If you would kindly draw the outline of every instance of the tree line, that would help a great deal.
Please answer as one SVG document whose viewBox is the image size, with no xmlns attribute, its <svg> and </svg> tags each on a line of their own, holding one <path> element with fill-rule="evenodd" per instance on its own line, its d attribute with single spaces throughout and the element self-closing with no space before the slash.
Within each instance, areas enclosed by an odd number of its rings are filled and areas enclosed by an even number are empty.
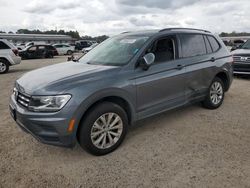
<svg viewBox="0 0 250 188">
<path fill-rule="evenodd" d="M 93 40 L 99 42 L 101 42 L 108 38 L 108 36 L 107 35 L 103 35 L 95 37 L 90 36 L 86 35 L 81 37 L 78 31 L 75 31 L 55 30 L 42 31 L 37 29 L 36 30 L 22 29 L 18 29 L 16 33 L 17 34 L 52 34 L 63 35 L 67 35 L 72 36 L 70 37 L 80 40 L 78 39 L 89 40 Z M 7 33 L 11 34 L 13 34 L 12 30 Z M 7 32 L 2 31 L 0 31 L 0 33 L 5 33 Z"/>
<path fill-rule="evenodd" d="M 230 33 L 223 32 L 218 36 L 222 37 L 226 37 L 239 36 L 250 36 L 250 33 L 248 32 L 236 32 L 234 31 Z"/>
</svg>

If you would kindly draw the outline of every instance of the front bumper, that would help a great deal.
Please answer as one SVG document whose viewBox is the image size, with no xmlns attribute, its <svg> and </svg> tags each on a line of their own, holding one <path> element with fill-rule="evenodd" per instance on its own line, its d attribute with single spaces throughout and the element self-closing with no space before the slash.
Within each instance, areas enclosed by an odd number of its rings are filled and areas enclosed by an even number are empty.
<svg viewBox="0 0 250 188">
<path fill-rule="evenodd" d="M 9 106 L 11 115 L 16 122 L 19 127 L 26 132 L 29 133 L 39 141 L 43 143 L 53 145 L 67 147 L 72 147 L 76 144 L 76 139 L 73 133 L 68 133 L 67 131 L 68 125 L 70 120 L 66 118 L 62 117 L 57 112 L 55 113 L 43 113 L 31 112 L 25 109 L 18 104 L 15 99 L 14 95 L 12 95 L 11 98 Z"/>
</svg>

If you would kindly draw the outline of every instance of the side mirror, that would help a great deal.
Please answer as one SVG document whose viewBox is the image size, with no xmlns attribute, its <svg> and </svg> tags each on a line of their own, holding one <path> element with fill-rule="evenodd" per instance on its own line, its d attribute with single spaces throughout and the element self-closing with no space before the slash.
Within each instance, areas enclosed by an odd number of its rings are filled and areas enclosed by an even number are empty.
<svg viewBox="0 0 250 188">
<path fill-rule="evenodd" d="M 155 55 L 153 53 L 149 53 L 145 55 L 144 55 L 142 59 L 141 58 L 141 63 L 140 64 L 143 70 L 148 70 L 150 66 L 154 63 L 155 59 Z"/>
</svg>

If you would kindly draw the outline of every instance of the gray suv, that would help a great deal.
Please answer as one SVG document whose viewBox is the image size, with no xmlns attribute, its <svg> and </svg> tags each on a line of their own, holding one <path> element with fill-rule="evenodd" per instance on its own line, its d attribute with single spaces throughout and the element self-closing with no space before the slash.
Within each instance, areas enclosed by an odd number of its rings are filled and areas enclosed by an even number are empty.
<svg viewBox="0 0 250 188">
<path fill-rule="evenodd" d="M 203 106 L 209 109 L 216 109 L 222 104 L 225 92 L 229 90 L 232 80 L 232 65 L 233 59 L 223 43 L 219 38 L 207 31 L 195 29 L 173 28 L 138 32 L 126 32 L 108 39 L 89 52 L 78 60 L 50 66 L 29 72 L 16 81 L 10 103 L 10 111 L 13 118 L 21 128 L 43 143 L 62 146 L 71 147 L 78 141 L 81 146 L 94 155 L 103 155 L 113 151 L 121 144 L 127 132 L 129 125 L 133 125 L 137 121 L 168 110 L 195 102 L 202 102 Z"/>
</svg>

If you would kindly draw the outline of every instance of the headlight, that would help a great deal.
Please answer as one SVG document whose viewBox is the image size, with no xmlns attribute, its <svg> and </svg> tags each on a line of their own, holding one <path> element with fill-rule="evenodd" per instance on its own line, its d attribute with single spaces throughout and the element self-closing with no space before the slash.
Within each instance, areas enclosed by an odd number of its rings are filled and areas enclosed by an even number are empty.
<svg viewBox="0 0 250 188">
<path fill-rule="evenodd" d="M 66 104 L 70 99 L 71 97 L 71 95 L 58 95 L 56 96 L 32 96 L 31 99 L 29 106 L 29 109 L 33 111 L 49 112 L 53 112 L 61 110 Z"/>
</svg>

